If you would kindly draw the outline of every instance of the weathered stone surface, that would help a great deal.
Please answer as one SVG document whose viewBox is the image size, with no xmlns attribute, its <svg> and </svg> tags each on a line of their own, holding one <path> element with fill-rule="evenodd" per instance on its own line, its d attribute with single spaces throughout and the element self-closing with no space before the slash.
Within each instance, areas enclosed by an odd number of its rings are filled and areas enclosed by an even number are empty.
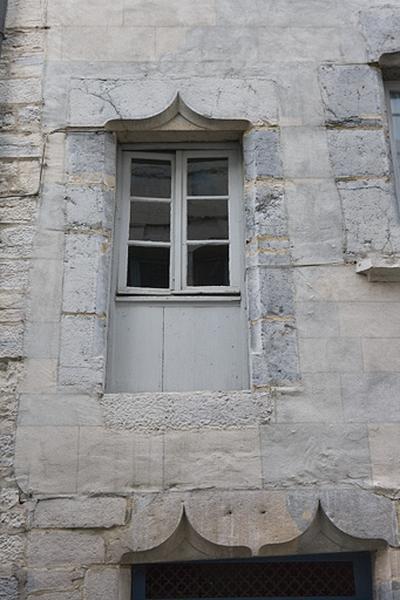
<svg viewBox="0 0 400 600">
<path fill-rule="evenodd" d="M 338 304 L 338 311 L 341 335 L 345 337 L 392 338 L 400 338 L 400 319 L 399 308 L 400 304 L 397 302 L 375 302 L 371 301 L 358 303 L 344 302 Z"/>
<path fill-rule="evenodd" d="M 97 400 L 89 396 L 73 394 L 39 394 L 27 393 L 20 396 L 18 417 L 20 426 L 65 426 L 102 425 L 103 422 L 102 411 Z"/>
<path fill-rule="evenodd" d="M 26 586 L 26 591 L 29 593 L 43 592 L 47 591 L 58 592 L 72 590 L 77 587 L 78 587 L 82 580 L 84 575 L 83 569 L 79 568 L 69 568 L 63 569 L 58 567 L 51 569 L 45 569 L 41 568 L 35 569 L 32 568 L 28 570 Z"/>
<path fill-rule="evenodd" d="M 325 178 L 331 175 L 332 169 L 329 159 L 326 131 L 321 127 L 281 127 L 283 173 L 287 178 Z"/>
<path fill-rule="evenodd" d="M 379 71 L 372 67 L 364 65 L 349 66 L 323 65 L 320 70 L 320 80 L 327 121 L 335 123 L 359 123 L 365 120 L 369 121 L 380 120 L 384 111 L 384 100 Z"/>
<path fill-rule="evenodd" d="M 400 11 L 398 6 L 387 6 L 382 6 L 364 7 L 360 14 L 360 23 L 367 42 L 368 54 L 369 61 L 378 61 L 382 54 L 399 51 L 397 34 L 400 24 Z"/>
<path fill-rule="evenodd" d="M 99 498 L 53 499 L 43 500 L 39 501 L 34 512 L 34 516 L 33 525 L 39 528 L 70 528 L 74 529 L 103 528 L 108 528 L 124 524 L 126 519 L 126 499 L 114 497 Z"/>
<path fill-rule="evenodd" d="M 66 564 L 71 565 L 75 565 L 97 563 L 104 560 L 104 541 L 100 536 L 92 533 L 88 533 L 67 531 L 32 531 L 29 536 L 27 548 L 27 557 L 28 565 L 33 567 L 62 565 Z"/>
<path fill-rule="evenodd" d="M 245 135 L 243 140 L 243 144 L 245 175 L 247 179 L 251 179 L 259 177 L 271 177 L 278 178 L 282 176 L 282 169 L 279 132 L 275 130 L 263 129 L 256 129 Z"/>
<path fill-rule="evenodd" d="M 341 261 L 344 241 L 343 226 L 339 195 L 335 186 L 330 180 L 323 179 L 315 180 L 300 180 L 285 183 L 285 195 L 288 214 L 289 232 L 289 237 L 291 244 L 291 255 L 295 263 L 304 264 L 319 262 Z"/>
<path fill-rule="evenodd" d="M 248 426 L 258 421 L 262 423 L 269 421 L 272 411 L 272 401 L 268 394 L 254 394 L 249 391 L 223 393 L 219 392 L 168 393 L 124 394 L 107 394 L 101 397 L 99 402 L 104 412 L 104 419 L 106 427 L 123 430 L 130 429 L 137 431 L 155 431 L 173 429 L 197 429 L 203 427 L 219 428 Z"/>
<path fill-rule="evenodd" d="M 19 596 L 18 589 L 18 580 L 14 577 L 0 577 L 0 600 L 18 600 Z"/>
<path fill-rule="evenodd" d="M 11 197 L 9 198 L 5 198 L 0 201 L 0 219 L 2 224 L 27 222 L 30 222 L 35 214 L 36 204 L 35 200 L 31 198 L 24 199 Z"/>
<path fill-rule="evenodd" d="M 246 239 L 250 239 L 254 236 L 286 236 L 288 232 L 286 208 L 284 201 L 284 190 L 282 185 L 272 183 L 264 181 L 258 181 L 254 184 L 247 184 L 245 189 L 246 197 L 245 207 L 246 215 Z"/>
<path fill-rule="evenodd" d="M 0 565 L 4 566 L 9 565 L 21 564 L 23 557 L 24 552 L 25 542 L 24 536 L 17 534 L 11 535 L 8 533 L 4 534 L 0 534 Z"/>
<path fill-rule="evenodd" d="M 300 362 L 303 372 L 320 373 L 332 372 L 336 373 L 361 372 L 363 369 L 363 365 L 361 349 L 361 342 L 360 338 L 334 337 L 328 338 L 304 338 L 299 340 L 299 346 Z"/>
<path fill-rule="evenodd" d="M 386 424 L 373 424 L 369 425 L 369 442 L 371 455 L 373 483 L 378 489 L 397 490 L 400 486 L 400 445 L 398 441 L 400 438 L 400 427 L 399 423 Z"/>
<path fill-rule="evenodd" d="M 367 372 L 400 372 L 400 339 L 396 338 L 390 339 L 368 338 L 362 340 L 364 367 Z"/>
<path fill-rule="evenodd" d="M 365 425 L 360 424 L 349 425 L 320 423 L 318 427 L 313 424 L 290 424 L 268 425 L 261 428 L 261 441 L 263 469 L 263 481 L 265 487 L 285 487 L 297 485 L 314 485 L 325 486 L 335 484 L 350 484 L 368 485 L 370 478 L 370 465 L 367 430 Z"/>
<path fill-rule="evenodd" d="M 345 245 L 346 251 L 352 255 L 364 255 L 373 251 L 386 253 L 399 252 L 400 248 L 400 230 L 396 213 L 396 201 L 393 186 L 382 180 L 371 179 L 365 181 L 361 180 L 357 181 L 339 182 L 338 187 L 342 202 L 346 233 Z M 375 169 L 370 169 L 372 175 Z"/>
<path fill-rule="evenodd" d="M 379 129 L 364 130 L 354 129 L 333 129 L 328 131 L 329 149 L 332 167 L 334 173 L 336 177 L 350 177 L 377 176 L 384 177 L 389 174 L 388 147 L 386 139 L 383 130 Z"/>
<path fill-rule="evenodd" d="M 120 572 L 119 568 L 98 568 L 92 567 L 86 573 L 84 583 L 84 589 L 85 597 L 89 600 L 107 600 L 110 598 L 117 600 L 120 598 Z"/>
<path fill-rule="evenodd" d="M 342 375 L 343 395 L 343 405 L 345 417 L 347 421 L 360 422 L 373 422 L 377 423 L 392 422 L 396 422 L 400 420 L 400 408 L 397 398 L 397 391 L 400 384 L 400 375 L 397 373 L 368 373 L 361 375 L 346 374 Z"/>
<path fill-rule="evenodd" d="M 306 338 L 316 338 L 337 337 L 339 333 L 338 306 L 335 302 L 315 301 L 307 301 L 303 302 L 298 302 L 296 308 L 296 323 L 299 337 Z"/>
<path fill-rule="evenodd" d="M 299 369 L 297 347 L 297 337 L 295 324 L 293 318 L 276 317 L 272 316 L 261 320 L 260 327 L 260 353 L 255 352 L 252 356 L 252 384 L 258 387 L 269 385 L 285 385 L 299 380 Z"/>
<path fill-rule="evenodd" d="M 111 229 L 114 209 L 114 194 L 110 191 L 104 190 L 99 186 L 68 186 L 65 201 L 66 224 L 73 227 L 83 226 L 87 227 Z"/>
<path fill-rule="evenodd" d="M 184 489 L 212 487 L 229 488 L 234 480 L 236 488 L 261 487 L 261 469 L 258 436 L 258 430 L 254 428 L 228 431 L 174 432 L 165 434 L 165 466 L 164 483 L 166 487 Z"/>
</svg>

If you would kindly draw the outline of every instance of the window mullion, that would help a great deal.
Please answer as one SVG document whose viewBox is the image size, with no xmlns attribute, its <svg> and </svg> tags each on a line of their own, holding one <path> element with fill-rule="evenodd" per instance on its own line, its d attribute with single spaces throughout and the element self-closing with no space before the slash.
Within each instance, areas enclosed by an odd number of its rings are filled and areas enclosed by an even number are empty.
<svg viewBox="0 0 400 600">
<path fill-rule="evenodd" d="M 178 291 L 182 290 L 182 233 L 183 225 L 182 221 L 183 205 L 183 195 L 182 191 L 183 187 L 183 155 L 182 151 L 176 151 L 175 172 L 173 209 L 173 230 L 171 238 L 173 255 L 173 275 L 172 288 L 174 291 Z"/>
</svg>

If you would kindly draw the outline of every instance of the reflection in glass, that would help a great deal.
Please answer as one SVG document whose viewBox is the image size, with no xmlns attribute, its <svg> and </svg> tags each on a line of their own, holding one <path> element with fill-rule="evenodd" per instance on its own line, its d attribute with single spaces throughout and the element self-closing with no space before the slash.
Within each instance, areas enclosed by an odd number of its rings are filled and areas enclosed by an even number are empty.
<svg viewBox="0 0 400 600">
<path fill-rule="evenodd" d="M 228 158 L 189 158 L 187 165 L 187 194 L 190 196 L 196 196 L 200 195 L 207 196 L 228 195 Z"/>
<path fill-rule="evenodd" d="M 170 241 L 170 203 L 158 202 L 133 201 L 131 204 L 130 216 L 129 239 L 134 240 L 157 241 Z"/>
<path fill-rule="evenodd" d="M 139 197 L 170 198 L 171 194 L 171 165 L 170 161 L 166 161 L 154 159 L 140 159 L 136 158 L 132 159 L 131 176 L 131 195 Z"/>
<path fill-rule="evenodd" d="M 188 263 L 187 282 L 189 286 L 229 286 L 229 245 L 188 245 Z"/>
<path fill-rule="evenodd" d="M 128 261 L 127 286 L 131 287 L 154 288 L 169 288 L 169 259 L 170 251 L 168 247 L 152 247 L 130 246 L 128 249 Z"/>
<path fill-rule="evenodd" d="M 395 92 L 391 91 L 390 95 L 393 126 L 393 131 L 394 137 L 397 156 L 398 160 L 400 160 L 400 92 Z"/>
<path fill-rule="evenodd" d="M 188 200 L 187 219 L 188 217 L 187 230 L 187 238 L 193 240 L 220 239 L 228 239 L 228 201 L 221 199 L 219 200 Z"/>
</svg>

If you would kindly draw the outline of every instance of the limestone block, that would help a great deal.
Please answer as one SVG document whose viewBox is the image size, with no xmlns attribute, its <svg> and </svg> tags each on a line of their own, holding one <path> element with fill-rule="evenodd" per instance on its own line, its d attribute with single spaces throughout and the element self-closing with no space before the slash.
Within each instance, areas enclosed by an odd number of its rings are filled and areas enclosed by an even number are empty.
<svg viewBox="0 0 400 600">
<path fill-rule="evenodd" d="M 265 266 L 274 267 L 289 267 L 291 263 L 291 258 L 289 252 L 289 239 L 286 235 L 275 237 L 267 234 L 254 237 L 247 245 L 245 258 L 246 262 L 246 267 L 261 267 Z"/>
<path fill-rule="evenodd" d="M 155 27 L 120 27 L 111 25 L 93 26 L 87 25 L 80 27 L 76 25 L 62 28 L 62 58 L 69 61 L 85 59 L 92 62 L 144 62 L 154 60 L 155 52 Z"/>
<path fill-rule="evenodd" d="M 59 323 L 54 321 L 52 322 L 45 322 L 26 322 L 25 328 L 24 345 L 24 353 L 31 358 L 42 359 L 54 359 L 58 358 L 59 352 Z"/>
<path fill-rule="evenodd" d="M 77 565 L 96 563 L 104 560 L 104 541 L 100 536 L 92 533 L 69 531 L 37 531 L 33 530 L 29 535 L 27 549 L 27 561 L 29 566 L 38 567 L 40 566 L 47 567 L 66 564 Z"/>
<path fill-rule="evenodd" d="M 377 302 L 367 302 L 351 303 L 345 302 L 338 304 L 340 327 L 341 335 L 345 337 L 394 338 L 400 337 L 400 306 L 398 302 L 389 303 Z"/>
<path fill-rule="evenodd" d="M 26 198 L 22 199 L 17 197 L 15 198 L 11 197 L 9 198 L 4 198 L 0 203 L 0 220 L 2 224 L 31 222 L 34 216 L 36 209 L 36 203 L 34 199 L 30 198 Z"/>
<path fill-rule="evenodd" d="M 21 161 L 10 161 L 2 159 L 0 163 L 0 197 L 6 197 L 18 195 L 33 195 L 38 193 L 40 176 L 40 160 L 32 158 Z"/>
<path fill-rule="evenodd" d="M 281 127 L 283 173 L 290 178 L 325 178 L 331 176 L 331 168 L 329 157 L 326 132 L 324 128 L 320 127 Z"/>
<path fill-rule="evenodd" d="M 101 568 L 97 567 L 93 567 L 88 569 L 85 576 L 84 587 L 85 598 L 88 600 L 108 600 L 112 598 L 116 600 L 119 600 L 120 596 L 120 568 L 106 567 Z"/>
<path fill-rule="evenodd" d="M 344 239 L 342 217 L 339 194 L 336 187 L 332 181 L 327 179 L 288 181 L 285 186 L 286 205 L 288 213 L 289 233 L 291 244 L 291 254 L 294 262 L 303 263 L 342 261 L 342 256 Z"/>
<path fill-rule="evenodd" d="M 17 489 L 11 488 L 4 488 L 0 492 L 0 511 L 7 511 L 17 506 L 19 502 L 19 494 Z"/>
<path fill-rule="evenodd" d="M 399 51 L 397 35 L 400 25 L 400 10 L 396 5 L 388 6 L 378 6 L 364 9 L 360 13 L 360 22 L 363 33 L 367 42 L 368 53 L 367 54 L 369 62 L 378 61 L 382 54 Z"/>
<path fill-rule="evenodd" d="M 206 0 L 200 5 L 194 0 L 171 0 L 167 7 L 162 0 L 156 0 L 153 4 L 149 4 L 146 0 L 133 0 L 124 6 L 124 25 L 129 26 L 142 26 L 169 27 L 215 25 L 215 6 L 213 0 Z"/>
<path fill-rule="evenodd" d="M 269 385 L 286 385 L 298 381 L 300 377 L 298 359 L 296 328 L 293 318 L 281 318 L 272 316 L 271 318 L 262 319 L 260 336 L 261 334 L 261 352 L 256 352 L 251 355 L 251 370 L 252 384 L 257 387 Z"/>
<path fill-rule="evenodd" d="M 383 423 L 369 425 L 369 441 L 371 456 L 373 485 L 380 489 L 397 490 L 400 486 L 400 446 L 399 442 L 400 436 L 400 426 L 398 423 L 388 424 Z"/>
<path fill-rule="evenodd" d="M 285 492 L 253 490 L 244 492 L 240 491 L 229 492 L 201 491 L 188 497 L 185 503 L 185 510 L 191 525 L 202 537 L 213 543 L 231 547 L 241 547 L 250 548 L 255 555 L 263 545 L 283 543 L 298 537 L 311 521 L 310 517 L 306 526 L 302 523 L 301 529 L 293 517 L 295 501 L 293 497 L 289 498 Z M 311 496 L 301 500 L 303 514 L 313 515 L 316 508 L 316 499 Z"/>
<path fill-rule="evenodd" d="M 27 393 L 20 396 L 18 416 L 19 425 L 23 426 L 82 426 L 87 425 L 98 426 L 102 425 L 103 420 L 100 406 L 97 400 L 88 396 L 73 394 L 37 394 Z"/>
<path fill-rule="evenodd" d="M 25 365 L 24 379 L 21 383 L 20 390 L 21 392 L 42 393 L 48 393 L 55 392 L 57 383 L 57 372 L 58 362 L 56 358 L 27 358 Z"/>
<path fill-rule="evenodd" d="M 321 126 L 324 121 L 323 107 L 321 100 L 317 74 L 317 69 L 315 63 L 303 63 L 297 62 L 294 70 L 292 64 L 280 64 L 279 69 L 280 74 L 278 87 L 279 107 L 279 121 L 281 126 Z M 279 5 L 275 5 L 274 10 L 269 12 L 275 13 Z M 302 14 L 305 7 L 303 4 Z M 291 15 L 292 10 L 289 11 Z"/>
<path fill-rule="evenodd" d="M 396 212 L 396 199 L 392 185 L 383 181 L 371 179 L 364 181 L 357 181 L 339 182 L 338 187 L 342 202 L 346 231 L 346 251 L 351 254 L 362 255 L 375 251 L 387 253 L 400 252 L 400 229 Z"/>
<path fill-rule="evenodd" d="M 46 592 L 46 591 L 59 592 L 71 590 L 79 586 L 80 583 L 83 578 L 83 570 L 79 568 L 69 568 L 63 569 L 59 568 L 53 569 L 29 569 L 27 574 L 26 587 L 27 593 Z"/>
<path fill-rule="evenodd" d="M 263 317 L 272 316 L 292 316 L 294 313 L 294 305 L 293 282 L 292 274 L 288 269 L 276 267 L 278 268 L 259 267 L 249 269 L 247 275 L 248 297 L 248 313 L 250 320 L 255 320 Z"/>
<path fill-rule="evenodd" d="M 337 337 L 339 333 L 338 305 L 334 302 L 302 301 L 297 303 L 296 318 L 296 322 L 298 333 L 300 338 L 316 338 Z M 352 334 L 356 336 L 357 334 Z"/>
<path fill-rule="evenodd" d="M 103 235 L 71 233 L 65 236 L 64 274 L 63 293 L 63 308 L 64 312 L 95 313 L 105 313 L 108 305 L 108 291 L 109 287 L 107 267 L 110 259 L 111 246 L 108 239 Z"/>
<path fill-rule="evenodd" d="M 211 486 L 221 488 L 231 487 L 233 480 L 236 488 L 261 487 L 261 469 L 258 442 L 258 430 L 253 427 L 241 430 L 231 430 L 221 431 L 205 430 L 201 432 L 173 432 L 165 434 L 165 473 L 164 478 L 165 484 L 168 488 L 189 489 L 193 486 L 203 488 Z"/>
<path fill-rule="evenodd" d="M 323 65 L 320 69 L 320 81 L 326 116 L 327 121 L 335 123 L 347 122 L 359 123 L 365 120 L 380 120 L 385 109 L 383 90 L 379 70 L 366 65 L 354 65 L 350 66 L 340 65 Z"/>
<path fill-rule="evenodd" d="M 50 592 L 41 593 L 40 596 L 42 600 L 81 600 L 82 596 L 80 590 L 73 590 L 75 591 Z"/>
<path fill-rule="evenodd" d="M 378 176 L 383 177 L 389 175 L 388 148 L 383 130 L 379 129 L 364 130 L 352 129 L 333 129 L 328 131 L 329 148 L 332 167 L 336 177 L 347 177 Z"/>
<path fill-rule="evenodd" d="M 25 491 L 56 494 L 63 493 L 71 494 L 76 493 L 77 483 L 78 455 L 78 428 L 72 427 L 25 427 L 19 426 L 17 431 L 16 444 L 15 471 L 19 486 Z"/>
<path fill-rule="evenodd" d="M 369 491 L 349 490 L 327 490 L 321 493 L 321 506 L 328 518 L 341 530 L 356 538 L 365 539 L 383 539 L 390 544 L 396 545 L 395 512 L 394 505 L 390 499 L 374 494 Z"/>
<path fill-rule="evenodd" d="M 282 186 L 263 181 L 259 181 L 254 184 L 248 184 L 245 189 L 246 198 L 245 201 L 246 223 L 246 239 L 250 239 L 254 236 L 286 236 L 288 232 L 287 223 L 287 217 L 284 196 L 284 191 Z"/>
<path fill-rule="evenodd" d="M 109 176 L 113 176 L 115 171 L 115 157 L 111 150 L 109 138 L 110 134 L 98 133 L 72 133 L 67 136 L 66 147 L 66 171 L 72 182 L 87 184 L 93 183 L 94 184 L 102 183 Z"/>
<path fill-rule="evenodd" d="M 3 568 L 7 565 L 14 565 L 22 562 L 24 554 L 25 542 L 25 537 L 21 534 L 12 534 L 14 535 L 8 533 L 4 534 L 0 534 L 0 563 Z"/>
<path fill-rule="evenodd" d="M 42 22 L 43 8 L 43 4 L 41 0 L 39 2 L 33 1 L 28 2 L 25 0 L 14 0 L 7 9 L 7 14 L 6 25 L 8 28 L 19 27 L 34 27 L 40 25 Z"/>
<path fill-rule="evenodd" d="M 340 375 L 335 373 L 324 373 L 322 378 L 320 374 L 308 373 L 302 373 L 302 386 L 297 390 L 290 393 L 281 392 L 276 399 L 276 417 L 278 423 L 316 423 L 315 427 L 318 427 L 317 423 L 321 422 L 332 423 L 341 423 L 343 420 L 343 411 L 342 407 Z M 313 340 L 312 341 L 319 342 L 319 340 Z M 302 357 L 300 353 L 300 362 Z"/>
<path fill-rule="evenodd" d="M 122 27 L 123 21 L 123 16 L 122 12 L 123 0 L 114 0 L 112 4 L 107 4 L 100 9 L 98 3 L 92 0 L 83 3 L 78 0 L 72 0 L 66 5 L 60 0 L 53 0 L 49 5 L 47 11 L 47 23 L 52 27 L 69 27 L 78 25 L 85 26 L 104 26 L 109 25 Z"/>
<path fill-rule="evenodd" d="M 32 253 L 32 243 L 34 235 L 34 228 L 29 225 L 16 224 L 18 225 L 9 225 L 0 229 L 0 243 L 2 247 L 4 258 L 30 258 Z"/>
<path fill-rule="evenodd" d="M 39 258 L 32 261 L 30 275 L 32 284 L 28 301 L 27 314 L 28 319 L 35 322 L 50 322 L 59 321 L 60 317 L 62 286 L 63 268 L 63 264 L 61 260 L 53 259 Z"/>
<path fill-rule="evenodd" d="M 351 425 L 319 423 L 319 425 L 303 423 L 299 425 L 294 423 L 290 425 L 283 424 L 273 425 L 267 425 L 261 428 L 261 444 L 263 460 L 263 479 L 265 487 L 284 487 L 296 485 L 317 484 L 321 486 L 335 485 L 345 483 L 364 485 L 369 483 L 370 477 L 368 438 L 366 426 L 357 424 Z"/>
<path fill-rule="evenodd" d="M 163 444 L 161 435 L 137 434 L 130 432 L 118 432 L 108 431 L 99 427 L 81 427 L 79 454 L 78 489 L 79 493 L 121 493 L 135 489 L 158 489 L 162 487 L 163 453 Z"/>
<path fill-rule="evenodd" d="M 72 227 L 81 226 L 97 228 L 112 229 L 114 209 L 114 195 L 112 192 L 103 190 L 100 186 L 68 186 L 66 193 L 65 207 L 66 225 Z"/>
<path fill-rule="evenodd" d="M 0 467 L 8 467 L 12 466 L 13 462 L 14 446 L 14 436 L 11 434 L 0 434 Z"/>
<path fill-rule="evenodd" d="M 1 286 L 3 290 L 11 290 L 14 292 L 19 289 L 24 289 L 27 283 L 29 262 L 25 260 L 10 260 L 0 262 L 0 274 Z"/>
<path fill-rule="evenodd" d="M 95 317 L 90 315 L 86 316 L 81 316 L 65 315 L 62 320 L 61 327 L 61 343 L 60 364 L 65 367 L 92 368 L 95 370 L 101 369 L 103 365 L 105 348 L 105 324 L 104 319 Z"/>
<path fill-rule="evenodd" d="M 26 103 L 41 102 L 41 83 L 39 78 L 35 77 L 34 78 L 12 79 L 0 81 L 0 102 L 6 104 L 11 103 Z"/>
<path fill-rule="evenodd" d="M 39 501 L 35 508 L 33 520 L 33 526 L 40 528 L 55 528 L 59 529 L 64 528 L 75 529 L 98 528 L 108 528 L 125 524 L 127 504 L 126 498 L 110 497 L 97 497 L 99 498 L 53 499 L 44 499 Z"/>
<path fill-rule="evenodd" d="M 65 227 L 65 210 L 64 206 L 65 202 L 65 190 L 64 185 L 58 183 L 50 182 L 47 176 L 50 171 L 46 169 L 46 181 L 43 185 L 41 193 L 41 209 L 38 217 L 38 223 L 41 229 L 46 230 L 59 231 L 63 231 Z"/>
<path fill-rule="evenodd" d="M 297 301 L 320 301 L 352 302 L 365 301 L 398 302 L 398 283 L 376 283 L 370 284 L 365 277 L 357 276 L 354 270 L 354 265 L 332 265 L 313 267 L 304 267 L 300 269 L 294 269 L 295 293 Z"/>
<path fill-rule="evenodd" d="M 0 577 L 0 600 L 18 600 L 19 596 L 18 589 L 18 580 L 14 577 Z"/>
<path fill-rule="evenodd" d="M 17 358 L 23 355 L 23 323 L 0 323 L 0 358 Z"/>
<path fill-rule="evenodd" d="M 363 365 L 361 349 L 361 340 L 358 338 L 342 337 L 334 337 L 330 338 L 304 338 L 299 340 L 300 363 L 302 368 L 302 372 L 319 373 L 335 372 L 336 373 L 361 372 L 363 369 Z"/>
<path fill-rule="evenodd" d="M 258 130 L 253 130 L 244 136 L 243 143 L 245 178 L 249 180 L 259 177 L 273 177 L 278 178 L 282 177 L 282 170 L 279 131 L 267 129 L 262 130 Z"/>
<path fill-rule="evenodd" d="M 398 391 L 400 383 L 400 374 L 387 373 L 374 373 L 359 375 L 344 374 L 342 378 L 343 392 L 342 390 L 344 414 L 347 421 L 362 422 L 396 422 L 400 420 L 400 408 L 398 400 Z"/>
<path fill-rule="evenodd" d="M 2 133 L 2 143 L 0 147 L 0 158 L 16 158 L 18 159 L 30 157 L 40 158 L 41 154 L 41 137 L 37 134 L 7 133 Z"/>
<path fill-rule="evenodd" d="M 21 291 L 7 290 L 0 290 L 0 310 L 21 310 L 24 305 L 24 296 Z"/>
<path fill-rule="evenodd" d="M 364 367 L 365 371 L 370 372 L 378 371 L 381 372 L 400 372 L 400 339 L 396 338 L 389 339 L 371 338 L 362 339 L 363 356 L 364 360 Z"/>
</svg>

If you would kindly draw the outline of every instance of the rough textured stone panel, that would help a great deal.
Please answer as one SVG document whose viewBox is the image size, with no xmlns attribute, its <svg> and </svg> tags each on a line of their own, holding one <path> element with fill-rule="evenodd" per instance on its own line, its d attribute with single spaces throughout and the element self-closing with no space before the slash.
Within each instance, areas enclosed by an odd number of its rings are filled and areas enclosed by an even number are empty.
<svg viewBox="0 0 400 600">
<path fill-rule="evenodd" d="M 286 177 L 293 178 L 324 178 L 330 176 L 332 170 L 329 159 L 327 140 L 327 135 L 325 129 L 321 127 L 281 127 L 282 152 L 283 170 Z"/>
<path fill-rule="evenodd" d="M 366 8 L 360 12 L 360 23 L 367 43 L 368 51 L 368 59 L 371 61 L 378 61 L 382 54 L 399 51 L 398 36 L 398 31 L 400 27 L 400 10 L 396 5 L 387 6 L 377 6 L 370 8 Z"/>
<path fill-rule="evenodd" d="M 248 391 L 224 393 L 220 392 L 210 393 L 206 392 L 149 394 L 107 394 L 101 397 L 99 401 L 104 413 L 105 426 L 114 429 L 131 429 L 137 431 L 156 431 L 164 429 L 197 429 L 201 427 L 210 427 L 223 429 L 227 427 L 249 426 L 257 422 L 266 422 L 270 419 L 273 407 L 271 398 L 266 394 L 254 394 Z"/>
<path fill-rule="evenodd" d="M 42 528 L 108 528 L 124 524 L 126 516 L 126 499 L 113 497 L 98 497 L 100 498 L 66 499 L 51 499 L 39 501 L 35 509 L 33 522 L 34 526 Z"/>
<path fill-rule="evenodd" d="M 0 577 L 0 600 L 18 600 L 19 596 L 18 589 L 18 580 L 14 577 Z"/>
<path fill-rule="evenodd" d="M 366 425 L 318 424 L 287 425 L 281 424 L 261 427 L 261 443 L 263 458 L 263 477 L 265 486 L 284 487 L 296 485 L 308 485 L 317 484 L 321 486 L 347 483 L 363 485 L 368 484 L 370 480 L 370 470 L 368 440 Z"/>
<path fill-rule="evenodd" d="M 89 600 L 107 600 L 112 598 L 116 600 L 119 600 L 120 578 L 120 572 L 118 568 L 90 568 L 85 575 L 84 588 L 85 597 Z"/>
<path fill-rule="evenodd" d="M 23 559 L 24 548 L 25 546 L 25 541 L 24 536 L 19 534 L 11 535 L 8 533 L 6 534 L 0 534 L 0 564 L 4 567 L 7 565 L 21 563 Z"/>
<path fill-rule="evenodd" d="M 72 590 L 80 584 L 84 574 L 83 569 L 79 568 L 74 568 L 60 569 L 62 568 L 46 569 L 41 568 L 35 569 L 29 569 L 27 576 L 26 587 L 26 591 L 29 593 L 49 591 L 60 592 L 68 590 Z"/>
<path fill-rule="evenodd" d="M 282 168 L 280 150 L 279 132 L 275 130 L 254 130 L 244 136 L 243 143 L 244 161 L 245 175 L 246 179 L 252 179 L 258 177 L 276 177 L 278 178 L 282 176 Z"/>
</svg>

